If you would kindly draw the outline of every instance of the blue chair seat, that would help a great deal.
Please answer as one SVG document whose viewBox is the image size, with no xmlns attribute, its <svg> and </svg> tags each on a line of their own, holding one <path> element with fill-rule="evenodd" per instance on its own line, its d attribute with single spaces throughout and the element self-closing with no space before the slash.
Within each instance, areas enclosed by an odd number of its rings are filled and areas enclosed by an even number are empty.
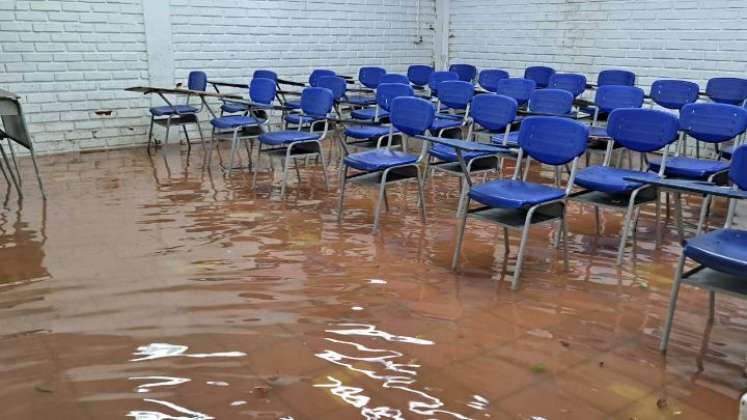
<svg viewBox="0 0 747 420">
<path fill-rule="evenodd" d="M 540 184 L 531 183 L 518 180 L 507 180 L 503 179 L 490 182 L 476 186 L 471 189 L 469 194 L 470 198 L 481 203 L 491 207 L 515 209 L 521 208 L 565 197 L 565 190 Z"/>
<path fill-rule="evenodd" d="M 459 120 L 451 118 L 443 117 L 436 117 L 433 121 L 431 128 L 431 130 L 438 131 L 445 129 L 457 128 L 462 125 L 462 121 L 460 118 Z"/>
<path fill-rule="evenodd" d="M 323 120 L 323 118 L 314 117 L 306 115 L 296 114 L 290 114 L 286 116 L 286 122 L 293 124 L 309 124 L 315 121 Z"/>
<path fill-rule="evenodd" d="M 519 146 L 519 141 L 518 143 L 519 136 L 519 132 L 517 131 L 515 132 L 510 132 L 507 141 L 506 146 L 511 148 L 515 148 Z M 504 133 L 493 136 L 491 139 L 491 142 L 498 145 L 503 145 L 503 142 L 505 133 Z"/>
<path fill-rule="evenodd" d="M 589 137 L 605 138 L 609 138 L 610 137 L 607 131 L 606 127 L 590 127 L 589 133 Z"/>
<path fill-rule="evenodd" d="M 374 120 L 376 113 L 376 108 L 367 108 L 365 109 L 355 110 L 351 112 L 351 117 L 355 119 L 364 120 Z M 378 114 L 379 118 L 388 117 L 389 113 L 386 111 L 380 109 Z"/>
<path fill-rule="evenodd" d="M 356 106 L 364 106 L 375 105 L 376 101 L 375 97 L 371 96 L 348 96 L 346 102 L 349 104 Z"/>
<path fill-rule="evenodd" d="M 258 119 L 252 116 L 233 115 L 229 116 L 225 116 L 217 118 L 211 120 L 211 124 L 216 128 L 221 129 L 226 129 L 249 126 L 256 126 L 262 124 L 266 120 Z"/>
<path fill-rule="evenodd" d="M 447 162 L 454 162 L 458 161 L 456 150 L 452 147 L 441 144 L 434 144 L 431 149 L 430 154 L 442 161 Z M 489 152 L 463 151 L 462 153 L 463 159 L 467 162 L 475 158 L 494 155 L 496 153 Z"/>
<path fill-rule="evenodd" d="M 350 126 L 345 131 L 345 136 L 360 139 L 368 139 L 377 138 L 388 135 L 390 131 L 390 127 L 386 126 Z M 398 130 L 394 129 L 394 133 L 398 133 Z"/>
<path fill-rule="evenodd" d="M 299 100 L 294 100 L 290 101 L 286 101 L 283 105 L 287 108 L 294 109 L 300 109 L 301 107 L 301 101 Z"/>
<path fill-rule="evenodd" d="M 666 160 L 665 176 L 672 177 L 695 179 L 705 179 L 716 173 L 723 171 L 728 170 L 730 166 L 729 162 L 712 160 L 705 160 L 686 157 L 671 157 Z M 659 171 L 661 163 L 660 159 L 652 159 L 650 162 L 650 169 L 655 172 Z"/>
<path fill-rule="evenodd" d="M 193 114 L 198 112 L 198 109 L 192 106 L 186 105 L 175 105 L 174 107 L 168 106 L 162 106 L 150 108 L 150 113 L 154 116 L 163 116 L 181 114 Z"/>
<path fill-rule="evenodd" d="M 575 179 L 575 184 L 589 190 L 598 191 L 613 194 L 629 192 L 644 185 L 640 183 L 623 179 L 630 176 L 641 177 L 654 180 L 661 178 L 654 173 L 600 166 L 590 166 L 578 172 Z"/>
<path fill-rule="evenodd" d="M 743 278 L 747 272 L 747 231 L 728 229 L 719 229 L 686 241 L 685 243 L 684 252 L 686 256 L 703 265 L 715 270 L 729 274 L 735 275 Z"/>
<path fill-rule="evenodd" d="M 249 106 L 244 104 L 231 102 L 225 102 L 221 107 L 222 110 L 226 113 L 237 113 L 244 112 L 248 111 L 249 107 Z"/>
<path fill-rule="evenodd" d="M 262 134 L 259 137 L 260 142 L 270 145 L 278 145 L 287 144 L 299 141 L 315 140 L 319 139 L 319 135 L 312 133 L 301 131 L 292 130 L 288 131 L 281 131 Z"/>
<path fill-rule="evenodd" d="M 417 156 L 399 151 L 395 151 L 388 149 L 376 149 L 374 150 L 351 154 L 344 158 L 345 164 L 356 169 L 364 171 L 375 171 L 384 170 L 388 168 L 398 166 L 410 164 L 415 164 L 417 160 Z"/>
</svg>

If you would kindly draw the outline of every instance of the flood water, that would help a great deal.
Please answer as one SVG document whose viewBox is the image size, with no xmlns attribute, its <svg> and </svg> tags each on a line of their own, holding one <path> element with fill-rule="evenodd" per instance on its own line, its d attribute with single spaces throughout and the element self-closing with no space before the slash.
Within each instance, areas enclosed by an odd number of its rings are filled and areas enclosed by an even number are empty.
<svg viewBox="0 0 747 420">
<path fill-rule="evenodd" d="M 158 420 L 251 419 L 736 419 L 738 398 L 747 388 L 747 305 L 742 301 L 719 296 L 715 326 L 707 327 L 707 293 L 684 287 L 668 356 L 662 356 L 657 349 L 679 247 L 672 223 L 666 227 L 662 247 L 654 244 L 653 208 L 644 208 L 634 257 L 628 249 L 623 267 L 614 265 L 622 215 L 604 212 L 602 234 L 596 237 L 591 210 L 570 206 L 570 272 L 564 271 L 560 252 L 550 246 L 551 228 L 533 229 L 519 292 L 509 290 L 519 236 L 512 232 L 510 254 L 505 257 L 500 227 L 470 220 L 459 273 L 450 271 L 456 225 L 457 181 L 441 174 L 431 178 L 427 191 L 428 223 L 420 223 L 414 184 L 393 186 L 389 194 L 390 211 L 383 216 L 381 233 L 372 234 L 373 188 L 350 184 L 341 225 L 336 218 L 336 170 L 330 193 L 323 189 L 318 165 L 301 168 L 301 184 L 292 177 L 285 202 L 279 199 L 279 188 L 263 173 L 252 191 L 250 173 L 237 171 L 227 179 L 214 163 L 212 172 L 203 169 L 198 146 L 188 158 L 186 151 L 173 146 L 149 157 L 143 149 L 49 156 L 39 159 L 49 198 L 45 205 L 36 191 L 30 162 L 23 160 L 26 198 L 0 193 L 0 366 L 0 417 L 4 419 L 118 419 Z M 684 207 L 687 220 L 696 219 L 699 202 L 695 199 Z M 714 213 L 714 225 L 724 216 L 722 205 Z"/>
</svg>

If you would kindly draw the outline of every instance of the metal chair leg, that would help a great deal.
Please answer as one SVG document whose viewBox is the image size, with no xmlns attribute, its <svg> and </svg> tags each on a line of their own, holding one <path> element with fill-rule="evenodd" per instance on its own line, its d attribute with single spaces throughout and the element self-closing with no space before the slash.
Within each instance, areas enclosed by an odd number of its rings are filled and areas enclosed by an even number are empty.
<svg viewBox="0 0 747 420">
<path fill-rule="evenodd" d="M 425 186 L 424 185 L 425 179 L 424 181 L 424 176 L 421 172 L 420 167 L 416 167 L 417 171 L 418 192 L 419 196 L 419 208 L 422 222 L 425 223 L 426 221 L 426 204 L 424 190 Z"/>
<path fill-rule="evenodd" d="M 257 160 L 253 167 L 252 188 L 253 190 L 256 186 L 256 181 L 257 175 L 261 161 L 261 154 L 262 144 L 261 141 L 258 145 L 258 151 Z"/>
<path fill-rule="evenodd" d="M 232 140 L 230 153 L 229 158 L 228 170 L 227 172 L 229 177 L 231 176 L 234 165 L 235 157 L 237 152 L 238 140 L 238 129 L 234 129 Z"/>
<path fill-rule="evenodd" d="M 0 143 L 0 154 L 2 154 L 2 158 L 5 164 L 5 166 L 14 186 L 16 187 L 17 192 L 19 196 L 23 195 L 21 190 L 20 185 L 14 173 L 3 146 Z"/>
<path fill-rule="evenodd" d="M 462 249 L 464 236 L 468 213 L 469 206 L 471 201 L 468 195 L 465 205 L 465 211 L 462 212 L 461 218 L 457 228 L 457 242 L 455 248 L 454 254 L 452 260 L 452 270 L 456 270 L 459 265 L 459 261 Z"/>
<path fill-rule="evenodd" d="M 37 163 L 34 149 L 32 145 L 29 149 L 30 155 L 34 169 L 38 184 L 41 194 L 43 199 L 46 200 L 47 197 L 45 192 Z"/>
<path fill-rule="evenodd" d="M 188 150 L 188 156 L 191 152 L 191 142 L 189 138 L 185 123 L 184 125 L 183 123 L 182 128 L 185 136 L 185 140 L 187 144 Z"/>
<path fill-rule="evenodd" d="M 166 145 L 168 145 L 169 136 L 171 124 L 171 117 L 168 117 L 167 122 L 166 131 L 164 140 L 163 144 Z"/>
<path fill-rule="evenodd" d="M 152 142 L 152 138 L 154 123 L 155 118 L 151 115 L 150 125 L 146 149 L 147 147 L 147 152 L 150 153 L 150 147 Z"/>
<path fill-rule="evenodd" d="M 324 183 L 325 191 L 329 192 L 329 184 L 328 177 L 326 169 L 327 165 L 327 162 L 325 158 L 321 143 L 317 142 L 319 150 L 319 154 L 321 162 L 321 167 Z"/>
<path fill-rule="evenodd" d="M 280 196 L 282 201 L 284 199 L 287 185 L 287 179 L 289 166 L 291 161 L 291 156 L 290 158 L 292 148 L 292 144 L 287 147 L 283 167 L 283 176 L 281 188 L 281 194 Z M 297 168 L 297 163 L 296 166 Z"/>
<path fill-rule="evenodd" d="M 683 213 L 682 206 L 682 198 L 680 193 L 674 193 L 675 207 L 675 211 L 676 215 L 675 215 L 678 233 L 680 243 L 684 240 Z"/>
<path fill-rule="evenodd" d="M 713 198 L 709 195 L 705 196 L 702 205 L 701 212 L 697 228 L 696 236 L 700 236 L 707 224 L 707 220 L 709 212 L 710 204 Z"/>
<path fill-rule="evenodd" d="M 661 229 L 661 193 L 657 191 L 656 197 L 655 210 L 655 218 L 656 218 L 655 222 L 656 224 L 655 229 L 655 233 L 656 237 L 655 242 L 657 249 L 661 244 L 662 240 Z"/>
<path fill-rule="evenodd" d="M 510 246 L 509 229 L 505 227 L 503 228 L 504 246 L 504 255 L 508 255 L 510 251 Z"/>
<path fill-rule="evenodd" d="M 8 145 L 10 152 L 11 157 L 16 174 L 19 185 L 23 186 L 22 181 L 22 177 L 18 163 L 16 155 L 14 151 L 13 141 L 12 140 L 8 140 Z"/>
<path fill-rule="evenodd" d="M 679 259 L 676 271 L 675 279 L 673 283 L 667 317 L 659 348 L 661 352 L 665 353 L 667 350 L 672 328 L 675 311 L 680 287 L 683 274 L 686 257 L 683 252 Z"/>
<path fill-rule="evenodd" d="M 378 229 L 380 220 L 381 209 L 384 199 L 386 184 L 386 180 L 388 171 L 384 171 L 381 178 L 379 192 L 377 201 L 375 205 L 374 216 L 374 224 L 373 229 L 375 233 Z"/>
<path fill-rule="evenodd" d="M 621 234 L 621 238 L 619 246 L 616 264 L 618 265 L 622 265 L 624 253 L 630 228 L 630 226 L 634 211 L 636 194 L 634 193 L 631 197 L 625 217 L 624 222 L 623 228 Z"/>
<path fill-rule="evenodd" d="M 347 178 L 347 166 L 343 163 L 340 167 L 339 172 L 340 184 L 340 188 L 338 201 L 337 208 L 337 216 L 338 222 L 342 222 L 342 214 L 344 201 L 344 197 Z"/>
<path fill-rule="evenodd" d="M 530 229 L 533 212 L 534 211 L 530 210 L 526 217 L 521 239 L 520 246 L 517 258 L 516 266 L 514 272 L 512 283 L 512 290 L 517 290 L 519 285 L 519 280 L 523 263 L 523 261 L 527 246 L 529 229 Z"/>
<path fill-rule="evenodd" d="M 565 271 L 569 270 L 569 259 L 568 236 L 568 227 L 566 217 L 566 210 L 565 205 L 562 212 L 561 221 L 561 227 L 563 238 L 563 245 L 564 267 Z"/>
</svg>

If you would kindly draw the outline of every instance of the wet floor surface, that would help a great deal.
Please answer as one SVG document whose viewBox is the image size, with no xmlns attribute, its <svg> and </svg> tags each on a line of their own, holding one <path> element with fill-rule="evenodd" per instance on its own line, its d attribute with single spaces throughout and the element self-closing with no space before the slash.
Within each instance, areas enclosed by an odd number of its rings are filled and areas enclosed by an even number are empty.
<svg viewBox="0 0 747 420">
<path fill-rule="evenodd" d="M 706 326 L 707 296 L 702 290 L 683 289 L 668 357 L 660 356 L 657 346 L 679 248 L 673 226 L 667 226 L 662 247 L 654 243 L 653 208 L 645 208 L 639 228 L 637 253 L 620 268 L 614 265 L 621 215 L 605 212 L 601 236 L 594 235 L 593 214 L 574 205 L 569 209 L 571 270 L 564 273 L 560 253 L 550 246 L 551 229 L 533 229 L 520 291 L 509 291 L 519 235 L 511 234 L 512 253 L 505 257 L 500 228 L 470 220 L 460 273 L 449 271 L 454 244 L 457 182 L 440 174 L 431 180 L 427 192 L 428 224 L 420 223 L 414 185 L 392 187 L 380 234 L 371 233 L 373 188 L 350 185 L 342 225 L 336 220 L 336 191 L 324 192 L 318 167 L 301 168 L 302 183 L 292 182 L 284 202 L 266 174 L 252 191 L 249 173 L 237 172 L 228 180 L 219 169 L 203 170 L 199 148 L 190 157 L 174 146 L 149 158 L 144 149 L 43 157 L 41 163 L 49 197 L 45 206 L 33 186 L 30 162 L 22 161 L 27 196 L 20 202 L 13 192 L 0 211 L 0 416 L 21 419 L 100 419 L 104 418 L 169 419 L 397 419 L 732 419 L 737 417 L 737 399 L 745 389 L 747 304 L 719 296 L 716 325 Z M 684 211 L 690 221 L 697 216 L 698 202 L 689 202 Z"/>
</svg>

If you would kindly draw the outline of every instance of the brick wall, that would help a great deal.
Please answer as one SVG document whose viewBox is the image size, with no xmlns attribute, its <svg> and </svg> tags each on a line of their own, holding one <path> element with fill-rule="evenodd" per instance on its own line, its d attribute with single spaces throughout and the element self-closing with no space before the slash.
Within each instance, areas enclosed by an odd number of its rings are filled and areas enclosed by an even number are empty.
<svg viewBox="0 0 747 420">
<path fill-rule="evenodd" d="M 505 68 L 515 75 L 521 75 L 526 66 L 534 64 L 548 64 L 561 71 L 585 73 L 593 82 L 600 70 L 607 68 L 629 68 L 638 74 L 640 86 L 648 86 L 657 78 L 680 78 L 694 81 L 704 86 L 709 78 L 717 76 L 747 77 L 747 0 L 691 0 L 685 1 L 649 0 L 451 0 L 451 27 L 450 62 L 471 62 L 482 68 L 492 67 Z"/>
</svg>

